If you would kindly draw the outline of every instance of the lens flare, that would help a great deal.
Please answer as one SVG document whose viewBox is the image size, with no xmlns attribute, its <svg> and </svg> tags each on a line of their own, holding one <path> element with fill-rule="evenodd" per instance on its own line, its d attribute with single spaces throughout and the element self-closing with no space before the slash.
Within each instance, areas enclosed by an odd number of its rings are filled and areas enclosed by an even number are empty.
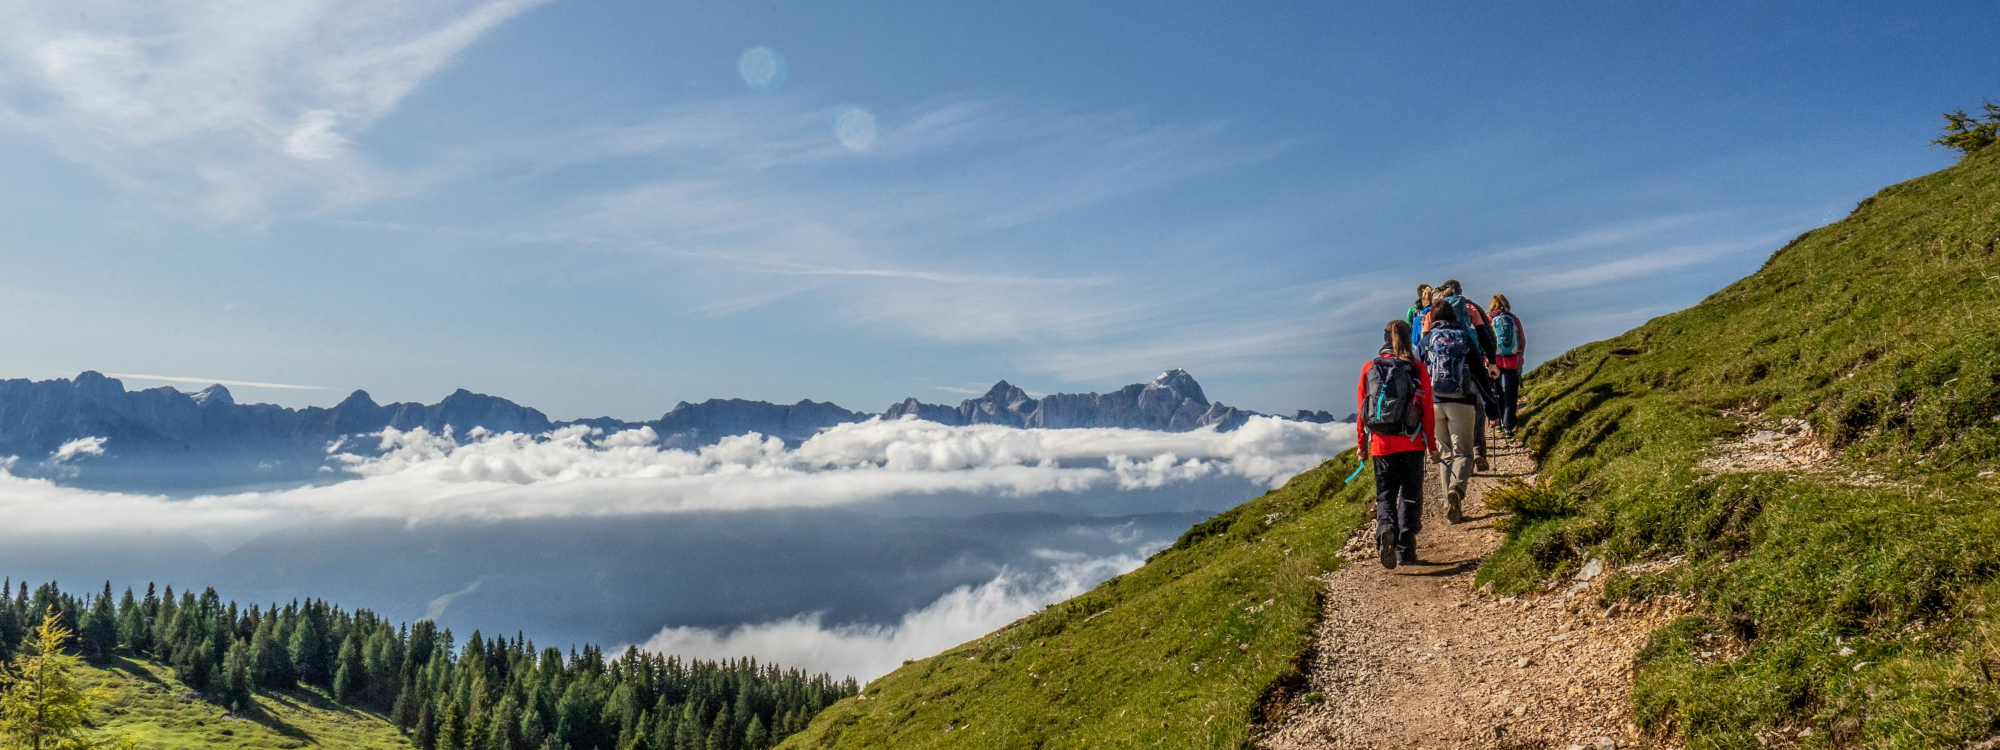
<svg viewBox="0 0 2000 750">
<path fill-rule="evenodd" d="M 756 92 L 763 93 L 774 91 L 783 85 L 787 77 L 787 71 L 785 59 L 781 54 L 765 46 L 757 46 L 744 51 L 739 59 L 739 73 L 749 88 Z"/>
<path fill-rule="evenodd" d="M 835 135 L 846 148 L 857 152 L 870 150 L 874 144 L 877 134 L 877 124 L 874 116 L 865 110 L 854 107 L 842 111 L 835 120 Z"/>
</svg>

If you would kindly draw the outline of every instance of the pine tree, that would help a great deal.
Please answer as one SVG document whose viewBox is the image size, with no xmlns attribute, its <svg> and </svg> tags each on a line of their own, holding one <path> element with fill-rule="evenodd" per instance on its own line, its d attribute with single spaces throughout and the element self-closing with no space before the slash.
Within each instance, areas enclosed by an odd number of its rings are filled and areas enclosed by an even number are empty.
<svg viewBox="0 0 2000 750">
<path fill-rule="evenodd" d="M 164 661 L 172 660 L 174 642 L 170 636 L 173 624 L 178 618 L 178 607 L 170 584 L 165 589 L 152 624 L 152 632 L 149 639 L 154 647 L 153 651 L 156 657 Z"/>
<path fill-rule="evenodd" d="M 294 673 L 300 680 L 310 684 L 324 684 L 328 676 L 321 669 L 321 654 L 325 648 L 324 637 L 316 618 L 307 613 L 302 613 L 289 641 L 287 652 Z"/>
<path fill-rule="evenodd" d="M 434 750 L 437 746 L 437 725 L 435 711 L 427 702 L 421 707 L 413 734 L 413 741 L 420 750 Z"/>
<path fill-rule="evenodd" d="M 520 734 L 522 718 L 518 703 L 511 693 L 501 699 L 499 704 L 492 714 L 492 719 L 488 727 L 488 735 L 483 746 L 485 750 L 520 750 L 521 746 Z"/>
<path fill-rule="evenodd" d="M 769 734 L 761 717 L 753 717 L 750 722 L 746 731 L 743 747 L 744 750 L 767 750 L 770 744 Z"/>
<path fill-rule="evenodd" d="M 439 728 L 436 746 L 438 750 L 466 750 L 464 720 L 456 703 L 452 702 L 446 704 L 440 712 Z"/>
<path fill-rule="evenodd" d="M 241 711 L 251 704 L 253 688 L 255 683 L 252 672 L 252 657 L 249 645 L 239 639 L 230 648 L 225 659 L 223 670 L 223 696 L 232 710 Z"/>
<path fill-rule="evenodd" d="M 144 654 L 149 651 L 150 641 L 150 633 L 147 624 L 145 608 L 134 596 L 133 592 L 128 586 L 118 606 L 118 640 L 120 645 L 136 654 Z"/>
<path fill-rule="evenodd" d="M 85 734 L 85 727 L 93 702 L 107 696 L 102 690 L 87 690 L 77 685 L 75 673 L 81 666 L 81 658 L 64 652 L 63 645 L 73 636 L 61 623 L 57 614 L 51 608 L 31 637 L 31 654 L 20 659 L 13 672 L 0 669 L 0 746 L 33 750 L 93 750 L 100 745 Z"/>
<path fill-rule="evenodd" d="M 523 748 L 538 748 L 549 735 L 540 709 L 532 704 L 523 710 L 520 722 L 520 736 Z"/>
<path fill-rule="evenodd" d="M 1931 142 L 1958 151 L 1963 155 L 1967 155 L 1991 145 L 2000 139 L 2000 104 L 1988 102 L 1984 106 L 1984 118 L 1976 114 L 1968 115 L 1963 109 L 1943 114 L 1946 120 L 1945 134 Z"/>
<path fill-rule="evenodd" d="M 115 651 L 118 645 L 118 626 L 116 612 L 113 606 L 111 585 L 107 580 L 100 595 L 96 597 L 89 612 L 82 617 L 79 647 L 84 656 L 94 659 L 102 659 Z"/>
<path fill-rule="evenodd" d="M 333 690 L 336 701 L 343 703 L 353 703 L 359 700 L 362 688 L 365 684 L 365 673 L 356 639 L 351 636 L 342 643 L 337 660 L 337 666 L 333 684 Z"/>
<path fill-rule="evenodd" d="M 10 598 L 12 587 L 11 578 L 7 578 L 4 583 L 0 583 L 0 665 L 12 660 L 14 646 L 25 636 L 24 612 L 19 611 Z"/>
</svg>

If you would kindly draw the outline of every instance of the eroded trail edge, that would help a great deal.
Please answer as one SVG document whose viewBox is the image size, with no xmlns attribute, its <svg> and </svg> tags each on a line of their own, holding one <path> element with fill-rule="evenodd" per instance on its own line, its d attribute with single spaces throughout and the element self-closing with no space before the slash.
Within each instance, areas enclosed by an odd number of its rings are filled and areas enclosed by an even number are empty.
<svg viewBox="0 0 2000 750">
<path fill-rule="evenodd" d="M 1508 478 L 1531 479 L 1536 468 L 1525 450 L 1509 442 L 1495 442 L 1491 470 L 1474 476 L 1465 505 L 1468 521 L 1455 526 L 1445 522 L 1443 497 L 1434 466 L 1426 483 L 1425 526 L 1418 540 L 1421 563 L 1384 571 L 1375 558 L 1371 520 L 1343 552 L 1349 563 L 1324 576 L 1327 599 L 1306 686 L 1292 697 L 1284 720 L 1260 739 L 1260 745 L 1275 750 L 1314 748 L 1653 748 L 1661 743 L 1640 735 L 1626 716 L 1633 658 L 1650 633 L 1673 616 L 1671 602 L 1635 610 L 1600 606 L 1603 565 L 1590 562 L 1572 579 L 1545 593 L 1526 597 L 1499 597 L 1474 589 L 1477 565 L 1504 541 L 1483 501 L 1484 494 Z"/>
</svg>

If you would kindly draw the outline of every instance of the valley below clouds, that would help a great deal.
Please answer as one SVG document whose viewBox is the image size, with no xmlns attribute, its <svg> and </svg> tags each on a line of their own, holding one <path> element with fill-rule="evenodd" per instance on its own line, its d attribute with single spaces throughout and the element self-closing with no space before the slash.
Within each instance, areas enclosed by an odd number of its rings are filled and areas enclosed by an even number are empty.
<svg viewBox="0 0 2000 750">
<path fill-rule="evenodd" d="M 331 447 L 342 469 L 317 486 L 179 498 L 78 489 L 45 479 L 0 475 L 0 571 L 28 581 L 60 580 L 66 588 L 159 584 L 205 587 L 247 604 L 315 596 L 407 620 L 429 616 L 458 631 L 521 632 L 542 645 L 627 644 L 698 657 L 745 657 L 870 679 L 909 659 L 937 653 L 1131 569 L 1194 523 L 1278 484 L 1352 444 L 1352 426 L 1255 417 L 1235 431 L 1160 432 L 1124 429 L 1034 429 L 877 419 L 835 427 L 794 445 L 756 435 L 732 437 L 699 449 L 666 448 L 647 428 L 608 433 L 577 426 L 537 435 L 388 430 Z"/>
</svg>

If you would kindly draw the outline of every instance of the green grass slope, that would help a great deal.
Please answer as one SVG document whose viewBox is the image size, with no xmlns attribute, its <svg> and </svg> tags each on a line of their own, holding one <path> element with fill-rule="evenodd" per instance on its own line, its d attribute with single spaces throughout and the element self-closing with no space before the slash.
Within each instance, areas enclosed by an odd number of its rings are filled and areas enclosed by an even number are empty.
<svg viewBox="0 0 2000 750">
<path fill-rule="evenodd" d="M 256 709 L 236 716 L 192 693 L 173 677 L 171 669 L 144 662 L 121 658 L 103 666 L 88 668 L 80 679 L 85 686 L 105 688 L 110 697 L 99 702 L 91 722 L 99 739 L 129 739 L 138 750 L 177 750 L 185 748 L 262 750 L 291 750 L 310 747 L 331 749 L 406 750 L 413 746 L 385 717 L 339 705 L 316 691 L 275 694 L 261 691 L 255 696 Z"/>
<path fill-rule="evenodd" d="M 1296 676 L 1317 621 L 1320 590 L 1315 577 L 1337 563 L 1336 555 L 1362 514 L 1365 480 L 1344 488 L 1340 482 L 1355 466 L 1351 451 L 1269 493 L 1197 526 L 1138 570 L 940 656 L 914 662 L 869 684 L 862 696 L 832 706 L 782 748 L 953 748 L 1130 747 L 1237 748 L 1246 743 L 1266 692 Z"/>
<path fill-rule="evenodd" d="M 1642 654 L 1633 697 L 1643 726 L 1698 748 L 1778 746 L 1895 748 L 1960 747 L 2000 732 L 2000 393 L 2000 148 L 1989 148 L 1948 169 L 1887 188 L 1838 223 L 1810 232 L 1781 249 L 1758 271 L 1689 309 L 1659 318 L 1614 339 L 1578 348 L 1542 366 L 1529 377 L 1526 442 L 1542 461 L 1547 484 L 1515 494 L 1520 504 L 1536 509 L 1479 575 L 1505 589 L 1532 589 L 1596 554 L 1618 562 L 1672 562 L 1662 571 L 1614 578 L 1609 597 L 1643 597 L 1675 591 L 1694 598 L 1695 612 L 1657 634 Z M 1811 472 L 1709 474 L 1700 462 L 1756 423 L 1786 417 L 1805 419 L 1834 458 Z"/>
</svg>

